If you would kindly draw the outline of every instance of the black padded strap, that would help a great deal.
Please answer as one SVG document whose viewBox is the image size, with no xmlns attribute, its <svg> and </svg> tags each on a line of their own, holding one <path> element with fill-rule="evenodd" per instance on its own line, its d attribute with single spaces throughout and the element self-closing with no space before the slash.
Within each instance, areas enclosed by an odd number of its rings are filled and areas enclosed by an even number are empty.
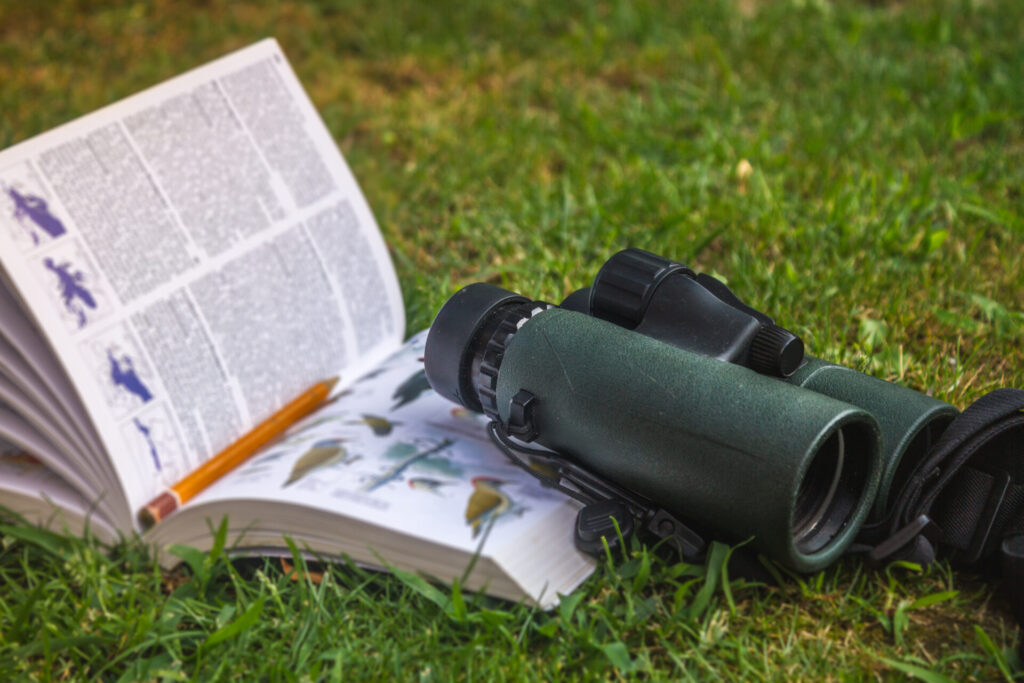
<svg viewBox="0 0 1024 683">
<path fill-rule="evenodd" d="M 990 473 L 967 466 L 962 469 L 945 491 L 941 492 L 932 509 L 932 517 L 941 530 L 940 542 L 954 554 L 954 558 L 963 564 L 974 564 L 984 558 L 992 555 L 1005 532 L 1021 525 L 1018 518 L 1024 498 L 1024 485 L 1014 482 L 1008 473 L 1000 472 Z"/>
<path fill-rule="evenodd" d="M 1010 389 L 997 389 L 977 400 L 953 421 L 930 452 L 921 471 L 920 490 L 911 495 L 898 497 L 905 507 L 897 512 L 899 519 L 911 518 L 917 510 L 928 511 L 939 495 L 961 474 L 961 470 L 970 460 L 972 465 L 983 470 L 993 469 L 1015 475 L 1022 465 L 1021 449 L 1024 443 L 1024 390 Z M 999 439 L 1005 434 L 1013 434 L 1016 439 Z M 972 461 L 976 455 L 982 456 Z"/>
<path fill-rule="evenodd" d="M 954 420 L 908 479 L 884 519 L 865 529 L 859 538 L 861 549 L 868 549 L 868 557 L 878 562 L 902 559 L 928 564 L 938 550 L 945 553 L 956 563 L 1003 576 L 1009 588 L 1016 612 L 1024 621 L 1024 389 L 997 389 L 979 399 Z"/>
<path fill-rule="evenodd" d="M 889 498 L 893 502 L 884 518 L 864 527 L 858 539 L 860 549 L 869 550 L 868 558 L 880 562 L 895 559 L 904 559 L 926 564 L 934 558 L 936 545 L 952 552 L 954 560 L 972 565 L 995 551 L 1002 538 L 1018 530 L 1024 534 L 1024 518 L 1018 520 L 1024 501 L 1024 389 L 997 389 L 982 396 L 952 422 L 919 465 L 914 468 L 900 492 Z M 923 516 L 936 523 L 923 523 Z"/>
</svg>

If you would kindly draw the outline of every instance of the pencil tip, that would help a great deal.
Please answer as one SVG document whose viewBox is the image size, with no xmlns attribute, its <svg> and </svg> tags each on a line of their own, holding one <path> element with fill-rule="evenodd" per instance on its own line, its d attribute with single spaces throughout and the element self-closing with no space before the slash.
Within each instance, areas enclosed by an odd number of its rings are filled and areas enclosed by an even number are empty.
<svg viewBox="0 0 1024 683">
<path fill-rule="evenodd" d="M 145 531 L 153 527 L 157 521 L 156 517 L 153 511 L 147 506 L 139 511 L 138 516 L 138 520 L 143 531 Z"/>
<path fill-rule="evenodd" d="M 336 376 L 323 381 L 323 383 L 327 386 L 329 394 L 333 390 L 340 380 L 340 377 Z"/>
</svg>

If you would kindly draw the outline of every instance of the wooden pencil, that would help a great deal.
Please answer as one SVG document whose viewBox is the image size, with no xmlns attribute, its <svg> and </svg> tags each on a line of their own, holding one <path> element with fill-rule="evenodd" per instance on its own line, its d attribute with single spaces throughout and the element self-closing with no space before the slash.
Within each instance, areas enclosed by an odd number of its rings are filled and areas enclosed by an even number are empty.
<svg viewBox="0 0 1024 683">
<path fill-rule="evenodd" d="M 183 504 L 250 457 L 260 448 L 318 407 L 328 396 L 339 380 L 335 377 L 315 384 L 258 425 L 238 440 L 210 459 L 184 478 L 157 496 L 139 511 L 138 518 L 143 528 L 149 528 L 165 518 Z"/>
</svg>

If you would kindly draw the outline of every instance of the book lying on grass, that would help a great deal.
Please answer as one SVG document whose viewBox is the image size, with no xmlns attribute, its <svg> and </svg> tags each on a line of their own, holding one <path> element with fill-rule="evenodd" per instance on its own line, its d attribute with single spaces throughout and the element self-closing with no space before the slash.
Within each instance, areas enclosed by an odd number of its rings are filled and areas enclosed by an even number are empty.
<svg viewBox="0 0 1024 683">
<path fill-rule="evenodd" d="M 318 380 L 341 378 L 328 403 L 143 535 L 168 566 L 178 559 L 164 549 L 173 543 L 207 549 L 224 518 L 236 552 L 287 553 L 286 535 L 310 553 L 421 572 L 443 581 L 461 576 L 480 553 L 464 585 L 496 595 L 550 605 L 581 582 L 594 565 L 572 548 L 573 505 L 507 462 L 486 436 L 483 419 L 443 400 L 429 389 L 422 368 L 423 333 L 404 343 L 404 314 L 397 278 L 378 227 L 356 182 L 277 45 L 268 39 L 0 153 L 0 505 L 36 523 L 111 540 L 140 531 L 136 514 L 146 503 Z"/>
</svg>

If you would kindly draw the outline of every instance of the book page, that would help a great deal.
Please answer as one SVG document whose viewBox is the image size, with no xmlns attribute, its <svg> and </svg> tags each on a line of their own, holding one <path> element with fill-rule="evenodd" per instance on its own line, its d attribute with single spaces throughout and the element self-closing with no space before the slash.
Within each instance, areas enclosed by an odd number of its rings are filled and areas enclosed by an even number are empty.
<svg viewBox="0 0 1024 683">
<path fill-rule="evenodd" d="M 260 500 L 291 503 L 310 509 L 309 520 L 320 510 L 366 521 L 410 537 L 469 552 L 475 551 L 486 535 L 489 548 L 528 534 L 554 508 L 573 504 L 564 494 L 542 487 L 536 479 L 511 463 L 492 443 L 485 429 L 487 418 L 444 399 L 429 387 L 423 369 L 422 357 L 426 333 L 410 338 L 400 351 L 351 386 L 342 395 L 292 428 L 276 443 L 270 445 L 202 493 L 160 525 L 173 523 L 174 515 L 193 515 L 205 505 L 222 501 Z M 564 531 L 566 552 L 573 554 L 571 528 Z M 312 529 L 289 529 L 281 524 L 279 533 L 308 534 Z M 262 528 L 275 528 L 274 518 L 262 521 Z"/>
<path fill-rule="evenodd" d="M 18 451 L 9 449 L 0 441 L 0 512 L 12 513 L 30 523 L 59 532 L 67 532 L 81 537 L 87 526 L 101 541 L 109 543 L 116 541 L 119 535 L 97 512 L 82 495 L 78 493 L 51 470 L 32 457 Z"/>
<path fill-rule="evenodd" d="M 81 491 L 90 491 L 89 482 L 80 472 L 72 468 L 47 438 L 6 405 L 0 402 L 0 432 L 5 436 L 0 443 L 0 455 L 16 454 L 46 469 L 50 475 L 61 480 L 64 487 L 74 491 L 85 500 L 92 500 L 99 516 L 106 520 L 116 518 L 118 510 L 114 502 L 104 497 L 85 496 Z M 7 506 L 8 501 L 5 494 L 3 474 L 6 470 L 0 470 L 0 506 Z"/>
<path fill-rule="evenodd" d="M 64 453 L 87 453 L 81 441 L 67 429 L 66 424 L 49 410 L 55 400 L 21 356 L 0 336 L 0 401 L 12 407 L 42 432 Z M 78 467 L 86 468 L 92 465 L 84 456 Z"/>
<path fill-rule="evenodd" d="M 9 291 L 6 283 L 0 279 L 0 342 L 4 341 L 19 354 L 39 381 L 40 388 L 37 393 L 45 391 L 54 398 L 51 405 L 39 405 L 51 415 L 54 422 L 63 425 L 67 433 L 76 435 L 79 447 L 87 451 L 96 467 L 111 473 L 110 464 L 106 462 L 99 440 L 81 404 L 75 400 L 73 388 L 44 340 L 33 326 L 23 309 Z M 0 363 L 10 377 L 14 371 L 6 361 Z"/>
<path fill-rule="evenodd" d="M 378 227 L 352 175 L 274 40 L 266 40 L 0 153 L 0 261 L 6 277 L 70 377 L 114 465 L 121 491 L 96 494 L 124 496 L 133 511 L 315 382 L 340 373 L 344 382 L 398 348 L 404 333 L 404 314 L 395 274 Z"/>
</svg>

